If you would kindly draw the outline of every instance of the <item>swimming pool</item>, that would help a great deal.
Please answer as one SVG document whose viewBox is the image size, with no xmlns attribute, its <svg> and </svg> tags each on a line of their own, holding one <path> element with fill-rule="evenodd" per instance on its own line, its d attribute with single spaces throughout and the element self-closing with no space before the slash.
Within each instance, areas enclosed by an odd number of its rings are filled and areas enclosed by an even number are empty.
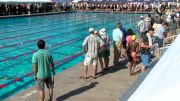
<svg viewBox="0 0 180 101">
<path fill-rule="evenodd" d="M 3 99 L 28 87 L 34 85 L 34 81 L 32 76 L 32 62 L 31 64 L 32 55 L 37 49 L 36 43 L 38 39 L 42 39 L 46 41 L 46 48 L 52 53 L 56 66 L 56 72 L 59 73 L 65 69 L 69 68 L 78 63 L 82 61 L 84 57 L 81 51 L 82 43 L 84 39 L 88 34 L 88 27 L 92 27 L 98 30 L 102 28 L 106 28 L 109 36 L 111 37 L 112 30 L 115 28 L 118 21 L 121 21 L 123 25 L 126 29 L 131 27 L 135 32 L 137 22 L 139 18 L 140 14 L 130 14 L 108 13 L 65 13 L 63 14 L 49 15 L 45 16 L 27 17 L 16 18 L 0 19 L 0 50 L 1 48 L 0 57 L 0 99 Z"/>
</svg>

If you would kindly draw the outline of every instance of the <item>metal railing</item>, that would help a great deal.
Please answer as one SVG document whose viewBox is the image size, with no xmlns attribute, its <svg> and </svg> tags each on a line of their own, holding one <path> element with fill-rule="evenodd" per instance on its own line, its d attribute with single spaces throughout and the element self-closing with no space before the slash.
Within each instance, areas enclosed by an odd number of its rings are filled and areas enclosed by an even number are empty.
<svg viewBox="0 0 180 101">
<path fill-rule="evenodd" d="M 169 37 L 165 38 L 164 38 L 163 42 L 163 46 L 164 47 L 160 48 L 160 56 L 162 56 L 171 45 L 176 38 L 178 36 L 176 35 L 172 36 Z"/>
</svg>

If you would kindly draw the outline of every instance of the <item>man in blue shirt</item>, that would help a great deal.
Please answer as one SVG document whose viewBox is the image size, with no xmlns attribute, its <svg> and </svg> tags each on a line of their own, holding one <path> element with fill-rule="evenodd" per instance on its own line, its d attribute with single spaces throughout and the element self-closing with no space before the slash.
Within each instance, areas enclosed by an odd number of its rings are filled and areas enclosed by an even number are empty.
<svg viewBox="0 0 180 101">
<path fill-rule="evenodd" d="M 166 21 L 165 24 L 164 22 L 156 32 L 155 34 L 156 38 L 155 36 L 155 41 L 158 45 L 158 55 L 160 55 L 160 48 L 163 47 L 164 34 L 166 29 L 168 29 L 168 24 Z"/>
</svg>

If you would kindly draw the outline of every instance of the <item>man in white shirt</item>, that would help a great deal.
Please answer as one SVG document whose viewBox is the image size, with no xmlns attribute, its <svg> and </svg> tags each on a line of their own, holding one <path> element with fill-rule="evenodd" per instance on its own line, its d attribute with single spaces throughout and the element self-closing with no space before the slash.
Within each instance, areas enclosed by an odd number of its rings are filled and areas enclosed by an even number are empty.
<svg viewBox="0 0 180 101">
<path fill-rule="evenodd" d="M 114 65 L 117 65 L 119 61 L 119 59 L 121 55 L 121 51 L 122 43 L 123 33 L 120 29 L 122 25 L 120 22 L 118 22 L 117 27 L 118 28 L 114 29 L 112 35 L 113 33 L 113 41 L 114 55 Z"/>
<path fill-rule="evenodd" d="M 93 65 L 93 78 L 96 79 L 96 75 L 98 62 L 98 54 L 99 50 L 103 45 L 104 47 L 104 42 L 98 37 L 94 34 L 94 28 L 89 28 L 89 31 L 90 35 L 86 37 L 83 43 L 83 49 L 84 49 L 86 54 L 84 62 L 84 64 L 83 77 L 81 78 L 86 79 L 87 79 L 88 66 L 91 64 Z"/>
<path fill-rule="evenodd" d="M 138 23 L 138 31 L 139 33 L 138 38 L 141 38 L 142 40 L 143 35 L 145 35 L 146 26 L 146 22 L 144 21 L 144 17 L 142 16 L 140 16 L 140 20 L 141 19 Z"/>
</svg>

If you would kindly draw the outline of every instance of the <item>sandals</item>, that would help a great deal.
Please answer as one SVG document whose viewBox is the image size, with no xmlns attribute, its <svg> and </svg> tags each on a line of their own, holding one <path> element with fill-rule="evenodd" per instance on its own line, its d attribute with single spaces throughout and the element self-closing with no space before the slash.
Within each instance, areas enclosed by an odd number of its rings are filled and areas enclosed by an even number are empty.
<svg viewBox="0 0 180 101">
<path fill-rule="evenodd" d="M 83 76 L 81 76 L 80 79 L 87 79 L 87 77 Z"/>
<path fill-rule="evenodd" d="M 102 69 L 106 71 L 110 69 L 106 68 L 104 69 Z"/>
<path fill-rule="evenodd" d="M 88 79 L 90 77 L 81 76 L 80 79 Z M 98 77 L 93 77 L 91 78 L 96 79 Z"/>
<path fill-rule="evenodd" d="M 93 79 L 96 79 L 98 77 L 93 77 Z"/>
</svg>

